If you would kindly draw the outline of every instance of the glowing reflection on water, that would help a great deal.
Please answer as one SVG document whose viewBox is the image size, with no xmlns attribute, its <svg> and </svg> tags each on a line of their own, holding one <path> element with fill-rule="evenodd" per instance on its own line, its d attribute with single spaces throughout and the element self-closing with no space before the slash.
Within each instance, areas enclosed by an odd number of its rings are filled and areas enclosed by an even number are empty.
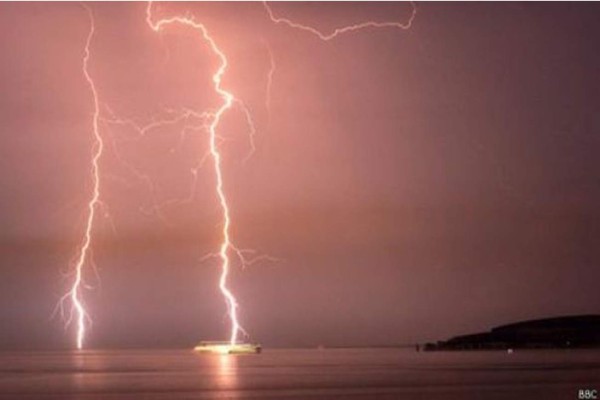
<svg viewBox="0 0 600 400">
<path fill-rule="evenodd" d="M 214 365 L 214 369 L 216 372 L 216 382 L 219 389 L 224 390 L 229 390 L 236 389 L 238 383 L 237 368 L 238 356 L 224 354 L 222 355 L 217 355 L 210 357 Z"/>
</svg>

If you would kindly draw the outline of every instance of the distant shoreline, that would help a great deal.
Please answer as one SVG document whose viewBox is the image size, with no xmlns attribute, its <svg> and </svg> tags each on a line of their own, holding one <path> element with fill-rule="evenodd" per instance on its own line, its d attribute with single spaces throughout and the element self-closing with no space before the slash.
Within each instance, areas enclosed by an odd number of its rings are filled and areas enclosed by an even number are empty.
<svg viewBox="0 0 600 400">
<path fill-rule="evenodd" d="M 566 316 L 543 319 L 524 321 L 496 327 L 486 332 L 457 336 L 445 341 L 440 341 L 423 345 L 423 351 L 462 351 L 485 350 L 505 350 L 503 351 L 546 349 L 591 349 L 600 348 L 600 315 L 580 315 L 578 316 Z"/>
</svg>

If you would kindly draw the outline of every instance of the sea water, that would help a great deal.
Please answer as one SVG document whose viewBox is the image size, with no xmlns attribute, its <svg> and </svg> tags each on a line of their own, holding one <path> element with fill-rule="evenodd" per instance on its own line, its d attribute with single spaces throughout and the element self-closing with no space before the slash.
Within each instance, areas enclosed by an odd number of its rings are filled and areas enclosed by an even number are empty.
<svg viewBox="0 0 600 400">
<path fill-rule="evenodd" d="M 576 399 L 600 389 L 600 350 L 550 350 L 528 351 L 418 352 L 413 349 L 267 349 L 256 355 L 217 355 L 199 354 L 189 350 L 89 350 L 78 352 L 0 352 L 0 399 L 120 399 L 358 399 Z"/>
</svg>

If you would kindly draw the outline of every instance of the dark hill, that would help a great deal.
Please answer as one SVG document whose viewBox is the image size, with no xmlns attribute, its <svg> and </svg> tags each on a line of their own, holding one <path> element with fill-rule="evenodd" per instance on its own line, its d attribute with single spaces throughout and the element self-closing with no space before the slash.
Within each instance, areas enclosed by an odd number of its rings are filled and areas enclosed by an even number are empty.
<svg viewBox="0 0 600 400">
<path fill-rule="evenodd" d="M 581 316 L 567 316 L 519 322 L 495 327 L 491 331 L 454 337 L 446 341 L 425 344 L 424 350 L 460 350 L 483 349 L 510 349 L 543 348 L 583 348 L 600 347 L 600 315 L 583 315 Z"/>
</svg>

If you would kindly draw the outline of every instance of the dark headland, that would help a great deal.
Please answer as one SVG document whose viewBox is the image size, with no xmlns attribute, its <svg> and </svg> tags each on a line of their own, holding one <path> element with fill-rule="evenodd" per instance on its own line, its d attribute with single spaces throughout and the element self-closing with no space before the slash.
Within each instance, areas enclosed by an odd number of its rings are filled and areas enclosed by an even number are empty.
<svg viewBox="0 0 600 400">
<path fill-rule="evenodd" d="M 496 327 L 487 332 L 478 333 L 453 337 L 448 340 L 435 343 L 428 343 L 422 348 L 426 351 L 445 350 L 493 350 L 526 349 L 573 348 L 595 348 L 600 347 L 600 315 L 583 315 L 579 316 L 567 316 L 535 320 L 524 321 Z"/>
</svg>

